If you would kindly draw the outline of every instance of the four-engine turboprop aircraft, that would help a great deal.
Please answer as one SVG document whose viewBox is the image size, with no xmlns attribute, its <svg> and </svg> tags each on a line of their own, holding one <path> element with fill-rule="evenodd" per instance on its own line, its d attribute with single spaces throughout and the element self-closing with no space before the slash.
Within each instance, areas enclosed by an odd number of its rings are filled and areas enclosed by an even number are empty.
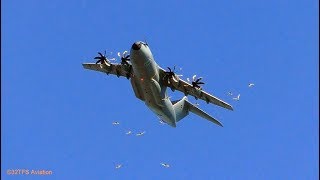
<svg viewBox="0 0 320 180">
<path fill-rule="evenodd" d="M 176 123 L 185 117 L 191 112 L 216 124 L 222 126 L 220 122 L 196 106 L 189 102 L 186 96 L 190 95 L 198 99 L 202 99 L 208 103 L 212 103 L 227 109 L 233 110 L 232 106 L 201 89 L 200 85 L 204 84 L 199 77 L 198 79 L 193 78 L 193 82 L 189 83 L 179 78 L 172 69 L 168 68 L 169 72 L 160 67 L 155 61 L 147 43 L 139 41 L 133 44 L 130 51 L 130 55 L 125 51 L 121 58 L 121 63 L 111 63 L 109 59 L 106 56 L 99 52 L 99 56 L 94 58 L 99 60 L 95 63 L 84 63 L 83 67 L 87 69 L 98 71 L 108 74 L 112 74 L 125 77 L 130 80 L 134 92 L 136 97 L 145 102 L 146 105 L 165 122 L 173 127 L 176 127 Z M 169 99 L 166 91 L 168 86 L 172 91 L 177 90 L 182 92 L 186 95 L 180 100 L 172 101 Z"/>
</svg>

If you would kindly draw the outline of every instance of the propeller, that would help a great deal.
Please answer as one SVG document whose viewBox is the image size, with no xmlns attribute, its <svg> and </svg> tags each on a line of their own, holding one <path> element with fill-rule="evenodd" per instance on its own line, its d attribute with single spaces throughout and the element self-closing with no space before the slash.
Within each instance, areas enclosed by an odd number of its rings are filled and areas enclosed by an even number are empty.
<svg viewBox="0 0 320 180">
<path fill-rule="evenodd" d="M 167 80 L 172 79 L 176 82 L 178 82 L 178 81 L 176 77 L 183 76 L 181 75 L 176 75 L 175 72 L 176 67 L 175 65 L 173 69 L 172 69 L 169 67 L 167 67 L 169 71 L 166 71 L 165 74 L 164 78 L 168 78 L 169 79 Z"/>
<path fill-rule="evenodd" d="M 104 54 L 104 55 L 100 52 L 98 52 L 99 56 L 98 56 L 93 59 L 98 59 L 96 63 L 96 64 L 101 63 L 102 65 L 103 62 L 107 62 L 106 54 L 106 50 Z"/>
<path fill-rule="evenodd" d="M 115 58 L 109 59 L 108 59 L 106 55 L 106 51 L 105 49 L 104 54 L 100 53 L 102 52 L 98 52 L 99 56 L 98 56 L 93 59 L 97 59 L 97 60 L 96 64 L 101 63 L 99 64 L 106 63 L 104 64 L 110 63 L 110 60 L 115 60 Z"/>
<path fill-rule="evenodd" d="M 128 51 L 124 51 L 122 54 L 122 56 L 120 52 L 118 52 L 118 56 L 121 60 L 121 64 L 126 66 L 127 68 L 127 74 L 126 76 L 128 80 L 133 74 L 132 73 L 132 67 L 129 63 L 128 61 L 130 61 L 130 57 L 129 59 L 130 55 L 129 56 Z"/>
<path fill-rule="evenodd" d="M 196 88 L 200 88 L 198 89 L 202 88 L 199 86 L 205 84 L 204 82 L 201 82 L 202 78 L 203 77 L 201 77 L 197 79 L 196 80 L 196 76 L 195 74 L 192 78 L 192 82 L 191 82 L 193 87 Z M 190 80 L 191 79 L 187 78 L 187 81 L 190 82 Z"/>
<path fill-rule="evenodd" d="M 122 56 L 120 52 L 118 52 L 118 55 L 121 59 L 121 64 L 124 65 L 131 65 L 127 62 L 130 61 L 130 57 L 129 59 L 130 55 L 129 56 L 128 51 L 124 51 L 122 54 Z"/>
</svg>

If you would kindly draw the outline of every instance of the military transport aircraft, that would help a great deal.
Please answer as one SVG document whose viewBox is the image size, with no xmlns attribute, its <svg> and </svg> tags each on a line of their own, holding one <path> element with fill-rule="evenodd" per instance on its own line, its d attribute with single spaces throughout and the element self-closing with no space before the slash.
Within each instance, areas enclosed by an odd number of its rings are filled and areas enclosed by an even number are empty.
<svg viewBox="0 0 320 180">
<path fill-rule="evenodd" d="M 141 100 L 162 120 L 173 127 L 176 127 L 176 123 L 185 117 L 191 112 L 216 124 L 222 126 L 220 122 L 196 106 L 189 102 L 187 96 L 190 95 L 198 99 L 202 99 L 208 103 L 212 103 L 227 109 L 233 110 L 232 106 L 201 89 L 200 85 L 204 84 L 201 77 L 196 79 L 194 75 L 193 81 L 189 83 L 181 79 L 174 72 L 175 68 L 172 69 L 168 67 L 168 71 L 165 70 L 158 65 L 155 61 L 147 43 L 140 41 L 133 43 L 129 55 L 126 50 L 121 57 L 121 63 L 111 63 L 109 59 L 99 51 L 99 55 L 93 59 L 97 59 L 97 63 L 82 63 L 83 67 L 90 70 L 99 71 L 108 74 L 113 74 L 119 77 L 122 76 L 130 80 L 134 92 L 136 97 Z M 166 90 L 169 88 L 173 91 L 177 90 L 183 92 L 185 96 L 180 100 L 171 101 L 168 97 Z"/>
</svg>

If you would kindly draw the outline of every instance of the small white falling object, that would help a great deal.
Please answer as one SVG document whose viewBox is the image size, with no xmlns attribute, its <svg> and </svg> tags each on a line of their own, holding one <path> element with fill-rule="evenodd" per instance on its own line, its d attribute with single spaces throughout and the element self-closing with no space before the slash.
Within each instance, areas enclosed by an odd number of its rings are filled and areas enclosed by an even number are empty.
<svg viewBox="0 0 320 180">
<path fill-rule="evenodd" d="M 166 124 L 167 124 L 162 118 L 158 116 L 158 117 L 160 124 L 163 124 L 161 125 Z"/>
<path fill-rule="evenodd" d="M 128 135 L 132 134 L 132 131 L 129 131 L 125 134 Z"/>
<path fill-rule="evenodd" d="M 248 87 L 253 87 L 255 85 L 253 83 L 249 83 Z"/>
<path fill-rule="evenodd" d="M 160 124 L 166 124 L 163 120 L 159 120 Z"/>
<path fill-rule="evenodd" d="M 141 136 L 145 134 L 145 131 L 139 133 L 137 133 L 136 136 Z"/>
<path fill-rule="evenodd" d="M 170 165 L 165 163 L 160 163 L 163 167 L 168 168 L 170 167 Z"/>
<path fill-rule="evenodd" d="M 118 164 L 114 167 L 117 169 L 120 169 L 123 165 L 122 164 Z"/>
<path fill-rule="evenodd" d="M 239 101 L 240 99 L 240 93 L 238 96 L 233 98 L 233 100 Z"/>
<path fill-rule="evenodd" d="M 187 81 L 190 82 L 190 79 L 188 78 L 187 77 Z"/>
<path fill-rule="evenodd" d="M 120 123 L 116 121 L 116 122 L 111 123 L 114 125 L 119 125 Z"/>
<path fill-rule="evenodd" d="M 200 104 L 198 103 L 193 104 L 196 106 L 200 106 Z"/>
</svg>

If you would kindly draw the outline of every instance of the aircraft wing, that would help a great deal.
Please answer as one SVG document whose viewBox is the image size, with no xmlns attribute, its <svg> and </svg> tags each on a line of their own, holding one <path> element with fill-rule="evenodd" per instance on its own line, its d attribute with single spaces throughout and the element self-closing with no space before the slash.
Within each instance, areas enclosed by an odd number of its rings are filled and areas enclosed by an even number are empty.
<svg viewBox="0 0 320 180">
<path fill-rule="evenodd" d="M 230 110 L 233 110 L 232 106 L 216 97 L 206 92 L 201 89 L 193 87 L 191 84 L 177 77 L 174 79 L 172 78 L 168 80 L 168 79 L 163 78 L 164 75 L 166 71 L 164 69 L 160 68 L 160 71 L 162 75 L 162 78 L 163 84 L 170 88 L 174 91 L 175 90 L 177 90 L 184 93 L 186 96 L 189 95 L 190 95 L 196 98 L 197 99 L 201 99 L 207 102 L 207 103 L 211 103 Z"/>
<path fill-rule="evenodd" d="M 120 64 L 106 63 L 101 64 L 89 63 L 82 63 L 83 67 L 86 69 L 97 71 L 105 73 L 109 75 L 109 74 L 113 74 L 119 77 L 121 76 L 125 77 L 129 79 L 132 75 L 131 70 L 132 69 L 131 65 L 124 65 Z"/>
</svg>

